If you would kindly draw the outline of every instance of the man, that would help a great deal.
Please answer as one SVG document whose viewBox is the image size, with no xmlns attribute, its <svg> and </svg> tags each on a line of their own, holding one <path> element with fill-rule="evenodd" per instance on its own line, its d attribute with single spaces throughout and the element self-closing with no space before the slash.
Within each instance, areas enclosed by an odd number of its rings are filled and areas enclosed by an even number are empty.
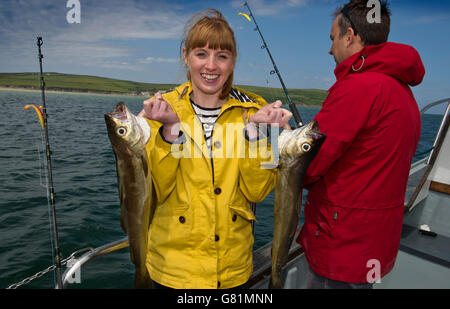
<svg viewBox="0 0 450 309">
<path fill-rule="evenodd" d="M 297 240 L 304 248 L 307 260 L 310 267 L 307 280 L 307 288 L 372 288 L 372 283 L 387 274 L 393 267 L 398 251 L 402 225 L 404 196 L 411 162 L 419 140 L 421 124 L 417 104 L 408 85 L 415 86 L 422 81 L 425 71 L 419 55 L 415 49 L 406 45 L 387 42 L 390 25 L 390 11 L 383 1 L 380 8 L 380 23 L 370 23 L 368 17 L 372 8 L 367 6 L 367 1 L 357 1 L 353 0 L 335 12 L 330 36 L 332 43 L 330 51 L 336 62 L 335 74 L 337 81 L 329 90 L 329 94 L 316 118 L 321 131 L 327 135 L 327 139 L 309 168 L 305 180 L 305 187 L 309 190 L 305 208 L 305 223 Z"/>
</svg>

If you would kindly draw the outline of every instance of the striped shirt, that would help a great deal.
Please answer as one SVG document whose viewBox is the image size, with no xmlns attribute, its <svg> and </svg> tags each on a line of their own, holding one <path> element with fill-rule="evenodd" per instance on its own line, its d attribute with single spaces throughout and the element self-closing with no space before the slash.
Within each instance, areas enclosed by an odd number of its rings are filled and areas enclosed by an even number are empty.
<svg viewBox="0 0 450 309">
<path fill-rule="evenodd" d="M 220 113 L 221 107 L 215 108 L 206 108 L 198 106 L 190 97 L 190 101 L 192 105 L 194 110 L 202 124 L 204 134 L 206 143 L 211 152 L 212 150 L 212 134 L 214 127 L 214 125 Z M 241 102 L 256 102 L 248 96 L 235 88 L 231 88 L 229 95 L 231 99 L 232 98 L 240 101 Z"/>
<path fill-rule="evenodd" d="M 231 98 L 236 99 L 242 102 L 253 102 L 257 103 L 255 101 L 245 94 L 234 88 L 231 88 L 230 92 L 229 94 Z"/>
<path fill-rule="evenodd" d="M 221 107 L 215 108 L 206 108 L 198 106 L 191 98 L 191 104 L 201 123 L 202 123 L 203 131 L 208 149 L 212 150 L 212 134 L 215 123 L 220 113 Z"/>
</svg>

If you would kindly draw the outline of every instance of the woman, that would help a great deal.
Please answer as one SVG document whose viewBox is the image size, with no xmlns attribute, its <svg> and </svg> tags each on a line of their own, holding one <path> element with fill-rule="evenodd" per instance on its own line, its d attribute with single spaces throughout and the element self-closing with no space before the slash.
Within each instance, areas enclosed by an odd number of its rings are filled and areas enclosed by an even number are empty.
<svg viewBox="0 0 450 309">
<path fill-rule="evenodd" d="M 273 153 L 266 137 L 257 129 L 259 124 L 267 124 L 280 127 L 286 125 L 292 115 L 288 110 L 282 109 L 280 100 L 269 105 L 260 96 L 232 87 L 233 73 L 237 55 L 234 33 L 220 12 L 210 9 L 192 20 L 182 44 L 182 54 L 187 70 L 188 81 L 170 92 L 163 94 L 157 93 L 154 98 L 145 101 L 141 114 L 147 117 L 152 128 L 152 138 L 147 147 L 157 200 L 157 207 L 149 231 L 147 267 L 151 277 L 157 284 L 173 288 L 232 288 L 245 284 L 252 273 L 252 255 L 253 239 L 251 223 L 255 218 L 249 202 L 260 202 L 270 193 L 275 183 L 275 169 L 262 168 L 261 163 L 271 160 Z"/>
</svg>

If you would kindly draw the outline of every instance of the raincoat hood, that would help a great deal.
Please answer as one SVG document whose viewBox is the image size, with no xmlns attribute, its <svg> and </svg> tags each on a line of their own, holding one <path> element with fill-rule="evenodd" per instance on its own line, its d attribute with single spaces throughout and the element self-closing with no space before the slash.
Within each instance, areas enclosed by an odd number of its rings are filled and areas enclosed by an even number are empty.
<svg viewBox="0 0 450 309">
<path fill-rule="evenodd" d="M 388 42 L 377 45 L 365 46 L 361 51 L 351 56 L 338 65 L 335 70 L 335 75 L 338 81 L 350 74 L 355 74 L 365 72 L 376 72 L 385 74 L 393 77 L 411 86 L 415 86 L 421 83 L 425 74 L 425 69 L 419 54 L 414 48 L 408 45 Z"/>
</svg>

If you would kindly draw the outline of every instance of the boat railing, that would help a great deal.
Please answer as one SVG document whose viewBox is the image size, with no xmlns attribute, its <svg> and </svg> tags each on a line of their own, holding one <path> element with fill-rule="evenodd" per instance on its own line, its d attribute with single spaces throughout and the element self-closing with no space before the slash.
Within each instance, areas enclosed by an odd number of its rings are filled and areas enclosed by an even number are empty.
<svg viewBox="0 0 450 309">
<path fill-rule="evenodd" d="M 450 104 L 450 98 L 446 98 L 446 99 L 439 100 L 428 104 L 424 107 L 422 108 L 420 112 L 421 114 L 422 115 L 431 108 L 438 105 L 445 103 L 446 103 Z"/>
<path fill-rule="evenodd" d="M 74 276 L 83 266 L 92 261 L 100 257 L 125 248 L 129 246 L 128 238 L 126 236 L 125 238 L 118 240 L 91 250 L 75 260 L 75 262 L 71 264 L 63 274 L 62 283 L 63 281 L 63 287 L 64 289 Z M 55 287 L 58 288 L 58 286 Z"/>
<path fill-rule="evenodd" d="M 446 111 L 445 112 L 439 129 L 430 154 L 427 159 L 427 163 L 421 178 L 417 184 L 414 184 L 414 190 L 405 207 L 405 212 L 411 211 L 416 205 L 428 195 L 429 183 L 429 176 L 433 169 L 435 163 L 446 137 L 450 123 L 450 98 L 436 101 L 425 106 L 421 111 L 421 116 L 428 110 L 432 107 L 445 103 L 447 103 Z M 413 165 L 411 169 L 414 167 Z"/>
</svg>

